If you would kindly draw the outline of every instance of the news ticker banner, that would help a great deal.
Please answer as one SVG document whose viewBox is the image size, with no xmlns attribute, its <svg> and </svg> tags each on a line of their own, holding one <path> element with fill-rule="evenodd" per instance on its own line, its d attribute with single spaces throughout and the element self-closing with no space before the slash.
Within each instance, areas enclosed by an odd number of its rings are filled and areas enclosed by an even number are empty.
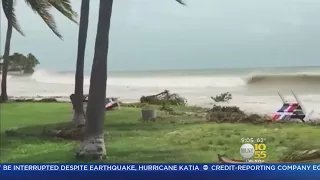
<svg viewBox="0 0 320 180">
<path fill-rule="evenodd" d="M 96 180 L 115 179 L 120 180 L 137 179 L 141 180 L 148 179 L 157 180 L 172 179 L 176 180 L 180 179 L 187 180 L 196 179 L 211 180 L 214 178 L 228 180 L 239 179 L 239 177 L 244 177 L 248 180 L 264 179 L 281 180 L 285 178 L 292 180 L 320 179 L 320 164 L 0 164 L 0 180 L 33 180 L 37 179 L 54 180 L 74 179 L 81 180 L 88 180 L 88 178 Z"/>
<path fill-rule="evenodd" d="M 198 171 L 270 171 L 268 172 L 277 171 L 318 171 L 320 174 L 320 164 L 0 164 L 0 171 L 12 171 L 16 172 L 23 171 L 193 171 L 197 172 Z"/>
</svg>

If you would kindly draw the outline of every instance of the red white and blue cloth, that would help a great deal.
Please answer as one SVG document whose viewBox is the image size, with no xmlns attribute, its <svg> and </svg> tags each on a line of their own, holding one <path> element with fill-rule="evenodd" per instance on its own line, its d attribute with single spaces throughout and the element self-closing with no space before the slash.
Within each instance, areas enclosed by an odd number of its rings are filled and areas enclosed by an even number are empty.
<svg viewBox="0 0 320 180">
<path fill-rule="evenodd" d="M 297 103 L 285 103 L 277 112 L 272 115 L 271 120 L 277 121 L 280 120 L 284 120 L 299 119 L 303 121 L 303 120 L 306 116 L 302 109 L 302 107 Z"/>
</svg>

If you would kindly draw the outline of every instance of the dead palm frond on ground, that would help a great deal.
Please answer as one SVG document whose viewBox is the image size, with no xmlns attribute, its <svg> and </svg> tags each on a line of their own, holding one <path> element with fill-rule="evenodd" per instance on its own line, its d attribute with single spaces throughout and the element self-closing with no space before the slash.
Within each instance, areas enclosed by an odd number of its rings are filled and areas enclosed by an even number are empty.
<svg viewBox="0 0 320 180">
<path fill-rule="evenodd" d="M 280 159 L 281 162 L 320 162 L 320 148 L 316 146 L 312 146 L 301 144 L 294 144 L 293 146 L 288 149 Z"/>
</svg>

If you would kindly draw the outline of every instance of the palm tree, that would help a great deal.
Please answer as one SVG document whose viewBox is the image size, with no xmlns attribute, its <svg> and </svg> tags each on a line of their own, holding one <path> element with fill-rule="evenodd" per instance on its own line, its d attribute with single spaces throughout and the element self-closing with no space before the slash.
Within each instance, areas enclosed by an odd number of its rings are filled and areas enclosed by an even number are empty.
<svg viewBox="0 0 320 180">
<path fill-rule="evenodd" d="M 75 126 L 84 125 L 85 121 L 85 119 L 83 109 L 83 92 L 84 70 L 84 61 L 86 45 L 87 34 L 89 19 L 89 12 L 90 0 L 82 0 L 81 8 L 80 21 L 78 39 L 78 50 L 76 67 L 75 82 L 75 86 L 74 95 L 72 99 L 72 103 L 74 108 L 73 123 Z"/>
<path fill-rule="evenodd" d="M 87 109 L 87 119 L 85 123 L 85 130 L 84 139 L 81 143 L 79 148 L 76 154 L 76 157 L 86 158 L 101 159 L 105 157 L 106 153 L 104 138 L 104 128 L 105 106 L 106 89 L 107 73 L 107 59 L 109 44 L 109 34 L 111 18 L 112 10 L 113 0 L 100 0 L 99 15 L 96 38 L 94 56 L 91 73 L 90 83 L 88 104 Z M 175 0 L 183 5 L 182 0 Z"/>
<path fill-rule="evenodd" d="M 30 6 L 33 11 L 37 13 L 54 33 L 62 40 L 62 35 L 58 31 L 56 24 L 51 13 L 49 12 L 50 8 L 54 7 L 56 9 L 69 19 L 76 23 L 77 12 L 73 11 L 71 5 L 70 0 L 44 0 L 40 1 L 28 0 L 24 1 Z M 11 42 L 12 30 L 14 28 L 22 35 L 24 36 L 15 14 L 14 4 L 13 0 L 2 0 L 2 7 L 7 18 L 8 24 L 6 38 L 3 64 L 2 69 L 1 95 L 0 100 L 2 102 L 8 101 L 7 88 L 7 76 L 9 60 L 10 46 Z"/>
<path fill-rule="evenodd" d="M 4 2 L 2 2 L 4 11 L 7 17 L 8 22 L 7 26 L 7 31 L 5 45 L 5 49 L 3 58 L 2 73 L 1 89 L 1 93 L 0 102 L 4 102 L 8 100 L 7 89 L 7 85 L 6 87 L 7 81 L 7 76 L 9 61 L 10 46 L 12 33 L 13 21 L 14 17 L 13 8 L 13 0 L 7 0 L 6 3 L 8 4 L 4 4 Z"/>
<path fill-rule="evenodd" d="M 106 152 L 104 140 L 104 127 L 105 106 L 107 71 L 107 59 L 109 44 L 109 33 L 112 10 L 113 0 L 100 0 L 99 15 L 95 45 L 95 49 L 94 56 L 91 73 L 89 93 L 88 103 L 86 116 L 85 129 L 85 137 L 77 153 L 77 157 L 85 157 L 101 159 L 106 155 Z"/>
</svg>

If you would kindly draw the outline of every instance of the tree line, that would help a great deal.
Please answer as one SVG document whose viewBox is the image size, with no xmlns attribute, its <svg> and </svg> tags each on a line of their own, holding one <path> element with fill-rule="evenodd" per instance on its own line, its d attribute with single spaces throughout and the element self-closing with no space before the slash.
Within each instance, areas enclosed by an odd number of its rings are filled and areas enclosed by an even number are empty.
<svg viewBox="0 0 320 180">
<path fill-rule="evenodd" d="M 36 66 L 40 64 L 39 60 L 31 53 L 25 56 L 25 55 L 19 53 L 15 53 L 9 56 L 8 71 L 18 71 L 22 73 L 29 74 L 33 73 Z M 0 62 L 0 66 L 1 68 L 0 73 L 2 70 L 2 64 L 4 64 Z M 3 59 L 2 55 L 1 57 L 0 55 L 0 60 Z"/>
<path fill-rule="evenodd" d="M 74 126 L 79 127 L 84 125 L 85 129 L 84 140 L 81 142 L 76 154 L 78 157 L 94 159 L 100 159 L 106 156 L 106 151 L 104 137 L 104 130 L 103 128 L 105 113 L 106 84 L 107 78 L 107 58 L 109 46 L 109 34 L 112 11 L 113 0 L 100 0 L 99 8 L 99 12 L 96 37 L 94 51 L 94 55 L 91 72 L 88 103 L 87 107 L 86 118 L 84 117 L 83 108 L 83 92 L 84 70 L 84 61 L 88 26 L 89 20 L 89 14 L 90 0 L 82 0 L 80 15 L 80 20 L 78 36 L 78 44 L 76 68 L 75 78 L 74 99 L 74 105 L 75 111 L 73 121 Z M 59 39 L 63 38 L 59 32 L 50 10 L 53 7 L 70 20 L 76 23 L 78 15 L 72 8 L 70 0 L 44 0 L 40 1 L 26 0 L 25 1 L 31 8 L 35 12 L 42 18 L 45 23 Z M 0 99 L 2 103 L 9 101 L 8 100 L 7 89 L 7 74 L 10 60 L 10 46 L 13 27 L 20 35 L 25 36 L 18 22 L 18 20 L 15 14 L 15 7 L 14 0 L 2 0 L 2 7 L 7 19 L 7 31 L 5 44 L 4 59 L 2 69 L 1 96 Z M 182 5 L 185 5 L 182 0 L 174 0 Z"/>
</svg>

